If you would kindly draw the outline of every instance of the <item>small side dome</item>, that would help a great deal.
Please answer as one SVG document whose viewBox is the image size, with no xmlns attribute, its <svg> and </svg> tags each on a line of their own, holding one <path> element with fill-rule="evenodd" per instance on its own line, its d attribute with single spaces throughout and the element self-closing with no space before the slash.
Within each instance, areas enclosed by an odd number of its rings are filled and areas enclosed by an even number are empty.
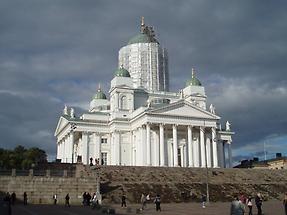
<svg viewBox="0 0 287 215">
<path fill-rule="evenodd" d="M 201 81 L 200 83 L 199 79 L 196 78 L 195 75 L 194 69 L 192 67 L 192 78 L 186 82 L 186 86 L 202 86 Z"/>
<path fill-rule="evenodd" d="M 93 98 L 94 99 L 105 99 L 106 101 L 107 97 L 106 96 L 102 91 L 100 87 L 99 88 L 97 91 L 97 92 Z"/>
<path fill-rule="evenodd" d="M 115 71 L 115 76 L 120 77 L 130 77 L 130 73 L 125 69 L 124 70 L 123 65 L 121 65 L 121 67 Z"/>
</svg>

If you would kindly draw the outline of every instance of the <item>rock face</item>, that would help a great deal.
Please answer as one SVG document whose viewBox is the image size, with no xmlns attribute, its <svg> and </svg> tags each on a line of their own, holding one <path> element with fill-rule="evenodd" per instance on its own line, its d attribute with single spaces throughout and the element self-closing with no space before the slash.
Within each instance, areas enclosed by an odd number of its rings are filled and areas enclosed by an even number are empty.
<svg viewBox="0 0 287 215">
<path fill-rule="evenodd" d="M 71 198 L 70 200 L 72 204 L 81 204 L 83 191 L 92 193 L 96 192 L 97 184 L 97 175 L 100 175 L 101 189 L 104 203 L 114 202 L 115 203 L 120 202 L 122 193 L 126 194 L 128 202 L 135 203 L 139 202 L 142 193 L 146 194 L 150 193 L 153 198 L 157 193 L 161 195 L 162 202 L 183 202 L 196 201 L 200 200 L 202 194 L 206 194 L 206 169 L 194 168 L 146 167 L 103 166 L 96 168 L 81 165 L 77 165 L 74 175 L 67 175 L 60 177 L 52 176 L 48 175 L 44 176 L 16 176 L 0 176 L 0 192 L 15 192 L 18 199 L 23 199 L 23 193 L 27 191 L 28 197 L 28 203 L 39 203 L 52 204 L 54 194 L 58 194 L 58 200 L 59 204 L 63 204 L 65 195 L 69 193 Z M 257 192 L 261 192 L 266 199 L 280 198 L 287 189 L 287 170 L 232 169 L 208 169 L 209 192 L 211 201 L 229 201 L 234 194 L 242 193 L 254 196 Z"/>
</svg>

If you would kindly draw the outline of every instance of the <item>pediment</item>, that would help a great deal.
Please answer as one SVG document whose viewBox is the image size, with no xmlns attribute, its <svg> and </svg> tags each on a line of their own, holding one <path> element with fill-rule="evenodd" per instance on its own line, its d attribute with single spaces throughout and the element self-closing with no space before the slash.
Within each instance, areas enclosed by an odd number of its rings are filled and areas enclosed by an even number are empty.
<svg viewBox="0 0 287 215">
<path fill-rule="evenodd" d="M 186 101 L 179 101 L 160 108 L 155 109 L 150 111 L 150 113 L 154 114 L 170 116 L 189 117 L 195 118 L 214 119 L 220 119 L 220 117 L 209 112 L 205 110 L 201 109 L 201 108 Z"/>
<path fill-rule="evenodd" d="M 61 116 L 58 122 L 54 135 L 57 136 L 58 133 L 65 127 L 66 127 L 66 126 L 69 122 L 65 117 Z"/>
</svg>

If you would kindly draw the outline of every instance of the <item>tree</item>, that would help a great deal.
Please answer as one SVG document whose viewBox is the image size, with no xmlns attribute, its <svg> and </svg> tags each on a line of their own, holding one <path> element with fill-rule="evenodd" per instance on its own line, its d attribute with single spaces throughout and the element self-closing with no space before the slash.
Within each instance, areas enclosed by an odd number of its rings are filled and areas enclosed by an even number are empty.
<svg viewBox="0 0 287 215">
<path fill-rule="evenodd" d="M 24 149 L 26 148 L 20 145 L 16 147 L 15 146 L 14 150 L 7 150 L 0 148 L 0 169 L 9 169 L 13 168 L 20 169 L 28 169 L 32 167 L 32 164 L 37 165 L 40 163 L 44 163 L 47 162 L 47 156 L 45 151 L 41 149 L 35 147 L 28 149 Z"/>
</svg>

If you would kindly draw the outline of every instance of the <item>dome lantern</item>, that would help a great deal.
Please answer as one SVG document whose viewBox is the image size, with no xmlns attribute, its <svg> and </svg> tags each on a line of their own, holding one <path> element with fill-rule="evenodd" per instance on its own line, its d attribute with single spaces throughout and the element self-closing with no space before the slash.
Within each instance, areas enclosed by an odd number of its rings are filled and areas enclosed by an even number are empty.
<svg viewBox="0 0 287 215">
<path fill-rule="evenodd" d="M 192 77 L 188 82 L 187 80 L 186 86 L 202 86 L 201 81 L 200 83 L 199 79 L 197 79 L 195 75 L 195 71 L 193 67 L 192 70 Z"/>
<path fill-rule="evenodd" d="M 145 25 L 144 21 L 144 17 L 142 17 L 141 20 L 141 25 L 140 29 L 141 29 L 140 33 L 133 37 L 129 40 L 128 45 L 132 44 L 141 43 L 159 43 L 155 37 L 155 33 L 153 27 Z"/>
</svg>

